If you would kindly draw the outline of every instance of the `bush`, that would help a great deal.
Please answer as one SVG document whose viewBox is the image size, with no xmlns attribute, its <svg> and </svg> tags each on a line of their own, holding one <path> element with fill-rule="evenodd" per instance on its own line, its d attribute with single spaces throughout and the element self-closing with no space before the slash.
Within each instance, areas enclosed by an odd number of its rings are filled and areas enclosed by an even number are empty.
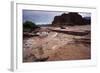
<svg viewBox="0 0 100 73">
<path fill-rule="evenodd" d="M 30 21 L 27 21 L 23 23 L 23 30 L 26 31 L 31 31 L 37 29 L 35 28 L 39 28 L 36 24 Z"/>
</svg>

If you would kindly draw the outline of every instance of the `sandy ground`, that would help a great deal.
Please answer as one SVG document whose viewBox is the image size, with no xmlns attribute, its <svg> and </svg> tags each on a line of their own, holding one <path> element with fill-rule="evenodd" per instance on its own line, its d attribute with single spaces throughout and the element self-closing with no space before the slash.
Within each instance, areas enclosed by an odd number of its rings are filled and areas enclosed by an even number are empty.
<svg viewBox="0 0 100 73">
<path fill-rule="evenodd" d="M 48 33 L 48 35 L 43 37 L 39 36 L 31 37 L 23 40 L 23 62 L 30 62 L 45 61 L 54 61 L 69 60 L 77 60 L 90 59 L 91 57 L 91 40 L 90 33 L 86 35 L 82 36 L 71 35 L 69 34 L 54 32 L 52 31 Z M 90 28 L 91 30 L 90 26 L 76 26 L 72 27 L 66 27 L 66 30 L 71 31 L 69 30 L 74 31 L 81 31 L 88 30 L 90 31 Z M 55 28 L 58 29 L 60 28 Z"/>
</svg>

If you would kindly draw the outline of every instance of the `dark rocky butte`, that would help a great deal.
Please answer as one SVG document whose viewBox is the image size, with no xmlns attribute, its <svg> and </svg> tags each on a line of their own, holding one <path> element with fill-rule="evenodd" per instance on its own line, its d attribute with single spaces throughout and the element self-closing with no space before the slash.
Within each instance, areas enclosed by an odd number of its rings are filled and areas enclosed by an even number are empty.
<svg viewBox="0 0 100 73">
<path fill-rule="evenodd" d="M 52 24 L 54 26 L 67 25 L 86 25 L 87 24 L 85 20 L 84 21 L 84 17 L 83 19 L 82 16 L 76 12 L 71 12 L 67 14 L 65 13 L 61 14 L 63 15 L 55 16 L 53 21 Z"/>
</svg>

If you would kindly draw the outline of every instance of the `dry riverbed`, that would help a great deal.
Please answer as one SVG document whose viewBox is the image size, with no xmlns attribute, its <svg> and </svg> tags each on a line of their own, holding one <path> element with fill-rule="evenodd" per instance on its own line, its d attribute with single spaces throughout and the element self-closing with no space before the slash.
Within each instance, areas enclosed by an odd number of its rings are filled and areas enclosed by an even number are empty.
<svg viewBox="0 0 100 73">
<path fill-rule="evenodd" d="M 90 31 L 91 27 L 90 29 L 90 25 L 86 26 L 88 25 L 84 26 L 80 26 L 66 27 L 66 29 L 61 29 L 64 30 L 64 32 L 64 33 L 61 32 L 59 30 L 61 28 L 52 28 L 52 27 L 48 29 L 52 29 L 51 28 L 55 30 L 58 30 L 57 31 L 54 31 L 50 30 L 47 34 L 46 32 L 45 35 L 42 35 L 41 32 L 39 36 L 35 36 L 27 38 L 24 38 L 23 41 L 23 62 L 33 62 L 48 61 L 54 61 L 69 60 L 77 60 L 90 59 L 91 57 L 91 46 L 90 48 L 91 44 L 91 33 L 89 32 L 87 34 L 80 36 L 82 35 L 77 35 L 67 34 L 65 31 L 74 31 L 78 32 L 76 31 L 85 31 L 85 32 Z M 59 31 L 59 32 L 56 32 L 58 31 Z"/>
</svg>

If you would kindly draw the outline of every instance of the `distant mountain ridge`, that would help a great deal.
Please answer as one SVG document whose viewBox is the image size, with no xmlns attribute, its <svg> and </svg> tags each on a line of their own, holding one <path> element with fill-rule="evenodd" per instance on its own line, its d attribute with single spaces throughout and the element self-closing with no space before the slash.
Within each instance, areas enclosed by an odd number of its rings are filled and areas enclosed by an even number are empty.
<svg viewBox="0 0 100 73">
<path fill-rule="evenodd" d="M 90 24 L 91 24 L 91 17 L 83 17 L 83 18 L 85 22 L 85 23 Z"/>
</svg>

